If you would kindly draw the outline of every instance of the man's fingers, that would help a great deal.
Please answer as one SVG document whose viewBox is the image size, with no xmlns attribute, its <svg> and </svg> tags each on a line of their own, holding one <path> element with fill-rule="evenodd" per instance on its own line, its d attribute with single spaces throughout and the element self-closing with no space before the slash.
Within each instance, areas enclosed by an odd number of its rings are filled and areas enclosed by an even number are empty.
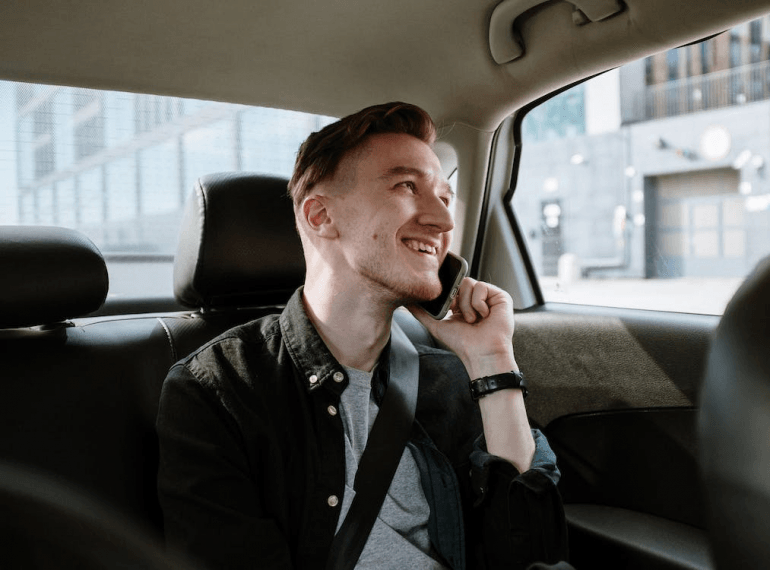
<svg viewBox="0 0 770 570">
<path fill-rule="evenodd" d="M 475 322 L 477 315 L 472 306 L 472 299 L 473 289 L 476 282 L 474 279 L 466 277 L 462 282 L 457 297 L 458 301 L 457 305 L 460 312 L 465 321 L 469 323 Z"/>
<path fill-rule="evenodd" d="M 489 306 L 487 301 L 489 296 L 489 288 L 487 284 L 483 282 L 476 282 L 473 287 L 471 297 L 471 305 L 481 318 L 486 318 L 490 312 Z"/>
</svg>

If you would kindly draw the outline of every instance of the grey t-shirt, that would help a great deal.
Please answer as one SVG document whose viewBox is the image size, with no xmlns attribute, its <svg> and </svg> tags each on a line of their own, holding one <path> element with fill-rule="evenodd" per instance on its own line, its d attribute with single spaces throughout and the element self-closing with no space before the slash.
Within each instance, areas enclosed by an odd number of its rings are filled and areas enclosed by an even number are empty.
<svg viewBox="0 0 770 570">
<path fill-rule="evenodd" d="M 392 482 L 356 568 L 397 568 L 444 569 L 445 567 L 431 556 L 432 551 L 427 526 L 430 510 L 421 485 L 419 469 L 409 448 L 405 448 Z M 343 522 L 355 494 L 353 484 L 359 462 L 378 411 L 378 407 L 371 394 L 372 373 L 345 367 L 350 382 L 342 394 L 339 408 L 345 435 L 346 473 L 346 484 L 337 531 Z"/>
</svg>

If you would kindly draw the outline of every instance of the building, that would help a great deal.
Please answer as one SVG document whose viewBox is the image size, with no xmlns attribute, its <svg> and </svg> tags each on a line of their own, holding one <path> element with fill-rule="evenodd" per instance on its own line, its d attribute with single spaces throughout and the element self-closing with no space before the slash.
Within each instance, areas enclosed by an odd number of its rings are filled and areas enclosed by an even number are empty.
<svg viewBox="0 0 770 570">
<path fill-rule="evenodd" d="M 770 249 L 770 182 L 767 174 L 770 151 L 770 18 L 765 16 L 700 43 L 665 52 L 615 70 L 557 96 L 531 112 L 522 122 L 522 155 L 514 206 L 529 242 L 530 251 L 541 275 L 556 275 L 561 255 L 572 254 L 584 276 L 607 277 L 635 277 L 744 276 Z"/>
<path fill-rule="evenodd" d="M 79 229 L 91 238 L 110 261 L 139 254 L 147 260 L 154 256 L 169 262 L 176 248 L 177 234 L 183 206 L 198 176 L 212 172 L 242 170 L 289 176 L 299 145 L 310 133 L 330 122 L 329 118 L 285 111 L 158 96 L 14 83 L 17 156 L 17 219 L 20 224 L 52 224 Z"/>
</svg>

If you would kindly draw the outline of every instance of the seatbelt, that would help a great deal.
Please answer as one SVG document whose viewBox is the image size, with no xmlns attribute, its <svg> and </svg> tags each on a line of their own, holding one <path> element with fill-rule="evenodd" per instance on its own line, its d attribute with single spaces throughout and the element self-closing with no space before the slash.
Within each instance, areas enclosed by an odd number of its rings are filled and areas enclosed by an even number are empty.
<svg viewBox="0 0 770 570">
<path fill-rule="evenodd" d="M 418 391 L 419 357 L 415 348 L 404 332 L 394 321 L 391 328 L 391 341 L 389 362 L 390 374 L 385 394 L 359 463 L 354 483 L 355 496 L 344 520 L 332 543 L 326 570 L 352 570 L 360 557 L 398 466 L 410 434 L 414 418 Z"/>
</svg>

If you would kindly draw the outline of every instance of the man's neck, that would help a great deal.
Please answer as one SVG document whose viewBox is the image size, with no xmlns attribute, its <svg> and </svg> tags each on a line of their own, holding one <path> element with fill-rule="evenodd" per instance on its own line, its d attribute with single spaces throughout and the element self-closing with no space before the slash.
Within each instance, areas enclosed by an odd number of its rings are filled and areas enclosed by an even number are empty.
<svg viewBox="0 0 770 570">
<path fill-rule="evenodd" d="M 342 365 L 366 371 L 373 369 L 389 339 L 392 315 L 395 307 L 380 300 L 375 293 L 363 287 L 352 285 L 348 288 L 340 289 L 339 280 L 332 285 L 315 279 L 312 284 L 306 283 L 303 292 L 303 300 L 308 316 L 332 354 Z"/>
</svg>

